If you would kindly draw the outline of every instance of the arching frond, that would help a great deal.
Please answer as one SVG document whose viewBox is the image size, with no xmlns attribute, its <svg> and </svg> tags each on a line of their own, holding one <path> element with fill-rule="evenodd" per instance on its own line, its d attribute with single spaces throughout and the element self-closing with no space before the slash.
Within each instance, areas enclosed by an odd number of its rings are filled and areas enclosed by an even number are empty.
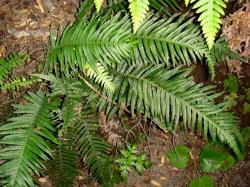
<svg viewBox="0 0 250 187">
<path fill-rule="evenodd" d="M 23 187 L 27 187 L 34 186 L 33 177 L 33 173 L 39 174 L 41 168 L 44 168 L 44 163 L 43 165 L 42 160 L 48 160 L 48 156 L 51 155 L 51 152 L 48 140 L 55 143 L 57 142 L 54 136 L 55 129 L 51 115 L 49 110 L 50 104 L 45 96 L 46 95 L 40 91 L 35 94 L 30 93 L 25 97 L 29 103 L 25 105 L 16 105 L 17 110 L 16 113 L 20 116 L 14 117 L 9 119 L 9 123 L 4 125 L 0 127 L 0 134 L 4 136 L 0 139 L 0 144 L 4 146 L 4 148 L 0 150 L 0 159 L 6 162 L 0 166 L 0 176 L 2 180 L 2 186 Z"/>
<path fill-rule="evenodd" d="M 147 17 L 145 21 L 134 35 L 133 37 L 137 40 L 137 47 L 133 51 L 133 62 L 140 63 L 148 63 L 148 62 L 156 64 L 163 62 L 170 66 L 178 64 L 189 64 L 193 61 L 200 59 L 206 54 L 207 48 L 202 39 L 199 27 L 192 24 L 193 19 L 186 20 L 184 15 L 178 19 L 176 15 L 169 18 L 159 20 L 151 15 Z"/>
<path fill-rule="evenodd" d="M 48 65 L 50 71 L 54 70 L 58 75 L 58 72 L 62 72 L 63 74 L 68 75 L 73 71 L 74 73 L 79 67 L 83 71 L 84 64 L 89 64 L 95 71 L 97 62 L 105 64 L 114 61 L 118 62 L 122 59 L 129 56 L 131 49 L 132 45 L 130 38 L 130 32 L 131 32 L 129 20 L 127 16 L 126 16 L 121 19 L 120 14 L 116 15 L 116 16 L 105 19 L 103 19 L 107 21 L 100 20 L 98 16 L 93 16 L 90 21 L 86 24 L 82 21 L 75 22 L 72 26 L 66 28 L 62 35 L 58 37 L 55 43 L 50 51 L 48 55 Z"/>
<path fill-rule="evenodd" d="M 133 25 L 133 29 L 135 33 L 138 30 L 146 16 L 146 14 L 149 9 L 149 0 L 129 0 L 129 8 L 131 13 Z"/>
<path fill-rule="evenodd" d="M 187 77 L 190 73 L 190 69 L 183 68 L 167 69 L 162 65 L 141 65 L 127 66 L 123 65 L 118 67 L 114 73 L 116 75 L 114 80 L 116 87 L 114 94 L 101 93 L 106 97 L 101 97 L 101 101 L 99 106 L 102 111 L 105 108 L 106 113 L 110 113 L 113 110 L 117 110 L 118 107 L 129 109 L 131 113 L 140 112 L 154 121 L 164 130 L 174 130 L 176 129 L 181 118 L 183 119 L 184 126 L 186 129 L 190 128 L 196 131 L 201 131 L 203 128 L 203 133 L 205 136 L 210 135 L 213 140 L 219 139 L 220 141 L 229 145 L 240 158 L 241 152 L 244 148 L 243 141 L 238 128 L 236 119 L 233 114 L 227 111 L 226 103 L 214 104 L 213 100 L 217 96 L 211 86 L 203 86 L 200 84 L 195 84 L 191 77 Z M 119 103 L 119 106 L 113 107 L 113 103 Z"/>
<path fill-rule="evenodd" d="M 217 34 L 220 28 L 220 26 L 222 22 L 220 18 L 224 15 L 224 10 L 222 9 L 226 8 L 226 4 L 229 0 L 185 0 L 185 4 L 187 5 L 191 3 L 194 3 L 193 9 L 197 9 L 196 13 L 200 14 L 198 21 L 200 21 L 200 23 L 202 27 L 203 33 L 206 39 L 209 49 L 211 49 L 214 43 Z"/>
<path fill-rule="evenodd" d="M 96 179 L 98 182 L 104 186 L 108 186 L 108 185 L 110 181 L 110 168 L 107 156 L 107 150 L 108 146 L 106 144 L 102 139 L 97 137 L 96 131 L 98 127 L 97 117 L 93 114 L 91 108 L 84 106 L 84 108 L 82 108 L 81 117 L 78 123 L 75 125 L 76 133 L 75 135 L 76 145 L 81 154 L 82 154 L 84 163 L 86 164 L 92 177 Z"/>
</svg>

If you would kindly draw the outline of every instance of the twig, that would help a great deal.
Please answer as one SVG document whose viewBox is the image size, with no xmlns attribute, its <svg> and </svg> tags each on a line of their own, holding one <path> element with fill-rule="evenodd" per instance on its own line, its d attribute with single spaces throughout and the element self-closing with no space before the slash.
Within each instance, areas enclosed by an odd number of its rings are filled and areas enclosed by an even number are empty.
<svg viewBox="0 0 250 187">
<path fill-rule="evenodd" d="M 80 79 L 82 79 L 85 83 L 85 84 L 91 88 L 95 93 L 104 99 L 113 104 L 120 107 L 125 111 L 130 114 L 131 112 L 126 108 L 121 106 L 116 102 L 111 100 L 107 97 L 103 95 L 93 86 L 85 79 L 80 75 L 78 75 Z"/>
</svg>

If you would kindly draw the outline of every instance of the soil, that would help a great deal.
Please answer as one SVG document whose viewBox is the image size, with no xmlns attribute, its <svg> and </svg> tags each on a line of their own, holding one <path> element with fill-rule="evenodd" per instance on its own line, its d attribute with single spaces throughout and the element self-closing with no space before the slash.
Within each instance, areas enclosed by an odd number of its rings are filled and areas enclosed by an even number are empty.
<svg viewBox="0 0 250 187">
<path fill-rule="evenodd" d="M 0 57 L 6 57 L 10 52 L 26 51 L 30 57 L 23 66 L 18 68 L 11 73 L 14 75 L 26 75 L 34 72 L 43 66 L 44 60 L 46 57 L 45 51 L 49 48 L 49 38 L 50 30 L 55 31 L 59 28 L 63 28 L 70 22 L 74 20 L 74 15 L 79 4 L 79 0 L 1 0 L 0 5 Z M 159 187 L 178 187 L 187 186 L 192 179 L 198 176 L 206 175 L 199 168 L 199 163 L 198 159 L 200 152 L 205 145 L 205 141 L 202 137 L 189 133 L 178 132 L 174 137 L 169 133 L 165 133 L 155 127 L 149 127 L 146 133 L 148 138 L 143 140 L 139 144 L 141 149 L 150 154 L 150 158 L 153 164 L 151 168 L 147 169 L 141 177 L 134 171 L 130 174 L 126 183 L 117 185 L 117 187 L 150 187 L 154 186 Z M 224 18 L 222 33 L 225 36 L 233 50 L 237 51 L 246 57 L 250 57 L 250 1 L 246 3 L 230 7 L 237 8 L 229 11 L 232 13 Z M 206 66 L 201 64 L 195 65 L 193 74 L 195 82 L 201 82 L 205 84 L 216 84 L 218 91 L 223 91 L 223 82 L 230 72 L 238 76 L 240 83 L 240 88 L 239 95 L 245 95 L 245 88 L 250 88 L 250 64 L 237 61 L 232 61 L 228 60 L 227 62 L 216 65 L 216 76 L 215 80 L 211 81 L 208 74 Z M 217 187 L 246 187 L 250 186 L 250 155 L 247 155 L 244 161 L 240 161 L 232 168 L 225 172 L 220 171 L 209 174 L 213 176 Z M 170 164 L 165 153 L 175 145 L 188 145 L 191 149 L 191 161 L 186 169 L 177 169 Z M 9 105 L 16 101 L 20 101 L 21 97 L 29 88 L 11 93 L 5 92 L 0 93 L 0 122 L 4 121 L 12 109 Z M 244 114 L 243 110 L 243 106 L 246 100 L 238 100 L 236 105 L 232 109 L 239 119 L 240 125 L 242 128 L 250 126 L 250 114 Z M 82 167 L 81 173 L 77 178 L 75 186 L 84 187 L 99 186 L 90 179 L 85 168 Z M 38 179 L 42 186 L 53 186 L 48 176 Z M 138 128 L 134 133 L 139 133 Z"/>
</svg>

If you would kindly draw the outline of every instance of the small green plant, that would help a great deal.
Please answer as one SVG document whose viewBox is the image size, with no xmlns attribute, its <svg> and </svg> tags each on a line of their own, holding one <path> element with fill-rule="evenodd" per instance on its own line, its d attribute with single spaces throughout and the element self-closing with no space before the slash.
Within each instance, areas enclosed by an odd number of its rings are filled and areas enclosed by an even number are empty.
<svg viewBox="0 0 250 187">
<path fill-rule="evenodd" d="M 234 157 L 227 152 L 224 147 L 218 144 L 210 143 L 208 143 L 203 150 L 200 155 L 200 166 L 203 172 L 213 172 L 217 170 L 218 169 L 226 170 L 230 168 L 234 165 L 236 161 L 235 161 Z"/>
<path fill-rule="evenodd" d="M 247 102 L 245 102 L 243 108 L 244 106 L 243 110 L 244 114 L 246 114 L 250 112 L 250 89 L 249 87 L 246 91 L 246 96 Z"/>
<path fill-rule="evenodd" d="M 6 58 L 0 58 L 0 91 L 6 90 L 9 91 L 13 90 L 17 90 L 21 87 L 26 87 L 38 81 L 37 79 L 28 77 L 26 78 L 21 76 L 15 77 L 9 77 L 9 75 L 11 71 L 12 70 L 23 63 L 28 57 L 28 55 L 23 53 L 18 53 L 20 54 L 15 53 L 11 53 L 13 54 L 9 54 Z"/>
<path fill-rule="evenodd" d="M 115 162 L 117 164 L 122 177 L 125 178 L 127 178 L 130 171 L 131 172 L 132 171 L 132 167 L 134 167 L 139 174 L 141 175 L 145 169 L 149 168 L 151 164 L 146 155 L 144 154 L 139 154 L 141 153 L 137 150 L 137 146 L 135 145 L 127 145 L 127 146 L 125 149 L 121 150 L 121 154 L 118 158 L 114 160 L 114 164 Z"/>
<path fill-rule="evenodd" d="M 246 114 L 250 112 L 250 103 L 245 102 L 243 108 L 244 106 L 243 110 L 244 114 Z"/>
<path fill-rule="evenodd" d="M 195 179 L 194 179 L 190 182 L 189 187 L 213 187 L 214 185 L 214 181 L 212 177 L 210 176 L 202 176 L 200 177 L 199 177 Z"/>
<path fill-rule="evenodd" d="M 190 149 L 189 147 L 180 145 L 181 146 L 178 146 L 174 148 L 167 152 L 167 156 L 170 161 L 171 164 L 178 168 L 184 168 L 188 165 L 190 158 Z"/>
<path fill-rule="evenodd" d="M 250 88 L 247 88 L 246 93 L 246 98 L 250 103 Z"/>
<path fill-rule="evenodd" d="M 224 90 L 228 91 L 229 92 L 237 93 L 239 89 L 238 79 L 236 75 L 230 74 L 227 79 L 224 80 Z"/>
</svg>

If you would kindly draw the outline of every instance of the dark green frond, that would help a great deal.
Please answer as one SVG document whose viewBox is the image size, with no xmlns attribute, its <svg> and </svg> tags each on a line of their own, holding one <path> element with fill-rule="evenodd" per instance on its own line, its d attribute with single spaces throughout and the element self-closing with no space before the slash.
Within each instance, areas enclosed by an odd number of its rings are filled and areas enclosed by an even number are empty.
<svg viewBox="0 0 250 187">
<path fill-rule="evenodd" d="M 48 55 L 48 62 L 49 70 L 53 70 L 58 74 L 58 70 L 66 75 L 70 75 L 70 71 L 74 71 L 79 68 L 83 71 L 84 64 L 88 64 L 95 70 L 97 62 L 105 64 L 109 63 L 113 61 L 119 62 L 122 59 L 129 56 L 131 50 L 132 44 L 130 40 L 130 34 L 131 30 L 128 15 L 121 19 L 121 17 L 118 13 L 118 15 L 106 19 L 100 20 L 98 16 L 93 16 L 90 21 L 86 24 L 82 21 L 76 22 L 71 26 L 67 27 L 61 36 L 59 36 L 55 42 L 55 44 L 51 49 Z"/>
<path fill-rule="evenodd" d="M 72 139 L 72 137 L 67 137 L 67 139 L 59 140 L 59 142 L 54 153 L 53 154 L 53 159 L 49 162 L 50 166 L 51 167 L 49 172 L 52 180 L 56 187 L 71 187 L 75 180 L 75 178 L 78 174 L 77 167 L 76 163 L 77 159 L 76 151 L 73 147 L 73 142 L 69 141 L 67 141 Z"/>
<path fill-rule="evenodd" d="M 180 8 L 178 0 L 150 0 L 150 2 L 149 6 L 157 11 L 162 12 L 170 16 L 171 15 L 170 12 L 177 11 L 181 10 L 181 6 Z"/>
<path fill-rule="evenodd" d="M 161 19 L 159 20 L 151 15 L 147 17 L 145 21 L 134 35 L 133 37 L 137 40 L 137 47 L 133 51 L 133 62 L 136 63 L 149 63 L 159 64 L 161 61 L 168 65 L 186 64 L 190 64 L 198 59 L 200 59 L 206 54 L 207 48 L 202 38 L 201 33 L 199 27 L 192 24 L 193 19 L 186 20 L 185 15 L 179 18 L 178 19 L 176 15 L 166 19 Z"/>
<path fill-rule="evenodd" d="M 8 75 L 11 70 L 25 61 L 27 57 L 27 55 L 23 54 L 11 54 L 9 55 L 5 58 L 0 58 L 0 83 L 2 83 L 5 78 L 7 78 Z"/>
<path fill-rule="evenodd" d="M 51 115 L 49 111 L 50 103 L 48 103 L 48 100 L 43 92 L 39 91 L 36 94 L 30 93 L 25 97 L 29 103 L 25 105 L 17 105 L 16 107 L 18 116 L 9 119 L 9 123 L 4 125 L 0 127 L 0 133 L 4 137 L 0 140 L 0 144 L 5 147 L 0 150 L 0 159 L 6 162 L 0 166 L 0 177 L 2 180 L 2 185 L 8 187 L 6 186 L 17 187 L 30 187 L 34 186 L 33 177 L 33 173 L 39 174 L 41 168 L 45 168 L 41 160 L 48 160 L 48 156 L 51 155 L 51 152 L 48 140 L 55 143 L 57 142 L 54 136 L 55 129 Z"/>
<path fill-rule="evenodd" d="M 58 144 L 55 149 L 53 153 L 53 160 L 52 158 L 49 162 L 50 169 L 49 167 L 49 175 L 50 175 L 53 182 L 57 187 L 71 187 L 74 182 L 76 177 L 78 173 L 77 166 L 77 161 L 78 155 L 76 154 L 75 145 L 73 141 L 74 134 L 72 126 L 67 125 L 63 126 L 65 127 L 63 134 L 59 137 Z M 64 123 L 66 123 L 71 119 L 67 118 L 67 122 Z"/>
<path fill-rule="evenodd" d="M 75 137 L 76 143 L 76 145 L 81 154 L 82 154 L 84 163 L 86 164 L 92 177 L 101 184 L 107 187 L 110 181 L 110 168 L 108 159 L 107 154 L 107 150 L 108 146 L 107 145 L 102 139 L 97 136 L 96 132 L 98 127 L 97 116 L 93 115 L 91 108 L 89 108 L 85 106 L 82 110 L 81 115 L 82 116 L 78 123 L 75 125 L 76 133 Z"/>
<path fill-rule="evenodd" d="M 75 133 L 75 129 L 74 127 L 77 121 L 76 112 L 76 108 L 79 103 L 79 99 L 67 97 L 65 97 L 62 107 L 59 113 L 59 118 L 61 122 L 58 126 L 58 144 L 55 149 L 53 153 L 53 159 L 49 163 L 50 169 L 49 173 L 53 182 L 54 182 L 56 186 L 61 187 L 70 187 L 73 183 L 78 172 L 77 169 L 77 159 L 78 157 L 74 141 Z"/>
<path fill-rule="evenodd" d="M 203 129 L 204 136 L 210 135 L 214 141 L 217 137 L 220 141 L 229 145 L 239 157 L 243 148 L 243 141 L 238 128 L 236 119 L 232 113 L 228 112 L 226 104 L 214 104 L 213 99 L 219 95 L 214 93 L 213 86 L 204 86 L 200 84 L 195 84 L 191 77 L 187 77 L 190 73 L 190 69 L 183 68 L 167 69 L 162 65 L 143 65 L 125 66 L 124 64 L 117 67 L 116 72 L 112 72 L 116 75 L 114 80 L 116 87 L 114 94 L 109 94 L 102 92 L 108 98 L 105 101 L 103 96 L 99 106 L 102 111 L 104 107 L 107 113 L 109 113 L 113 110 L 117 110 L 118 106 L 114 107 L 110 101 L 117 103 L 121 103 L 119 107 L 129 108 L 132 114 L 136 112 L 140 112 L 154 121 L 164 130 L 175 130 L 178 126 L 179 120 L 183 120 L 185 129 L 191 128 L 192 129 L 199 132 Z"/>
<path fill-rule="evenodd" d="M 120 12 L 121 11 L 127 11 L 128 9 L 128 5 L 129 5 L 127 0 L 108 0 L 107 3 L 108 9 L 110 9 L 114 11 L 116 13 Z"/>
<path fill-rule="evenodd" d="M 80 5 L 80 6 L 77 13 L 76 17 L 78 21 L 82 21 L 86 20 L 86 18 L 90 15 L 89 13 L 92 9 L 94 7 L 94 3 L 93 0 L 84 0 Z"/>
</svg>

